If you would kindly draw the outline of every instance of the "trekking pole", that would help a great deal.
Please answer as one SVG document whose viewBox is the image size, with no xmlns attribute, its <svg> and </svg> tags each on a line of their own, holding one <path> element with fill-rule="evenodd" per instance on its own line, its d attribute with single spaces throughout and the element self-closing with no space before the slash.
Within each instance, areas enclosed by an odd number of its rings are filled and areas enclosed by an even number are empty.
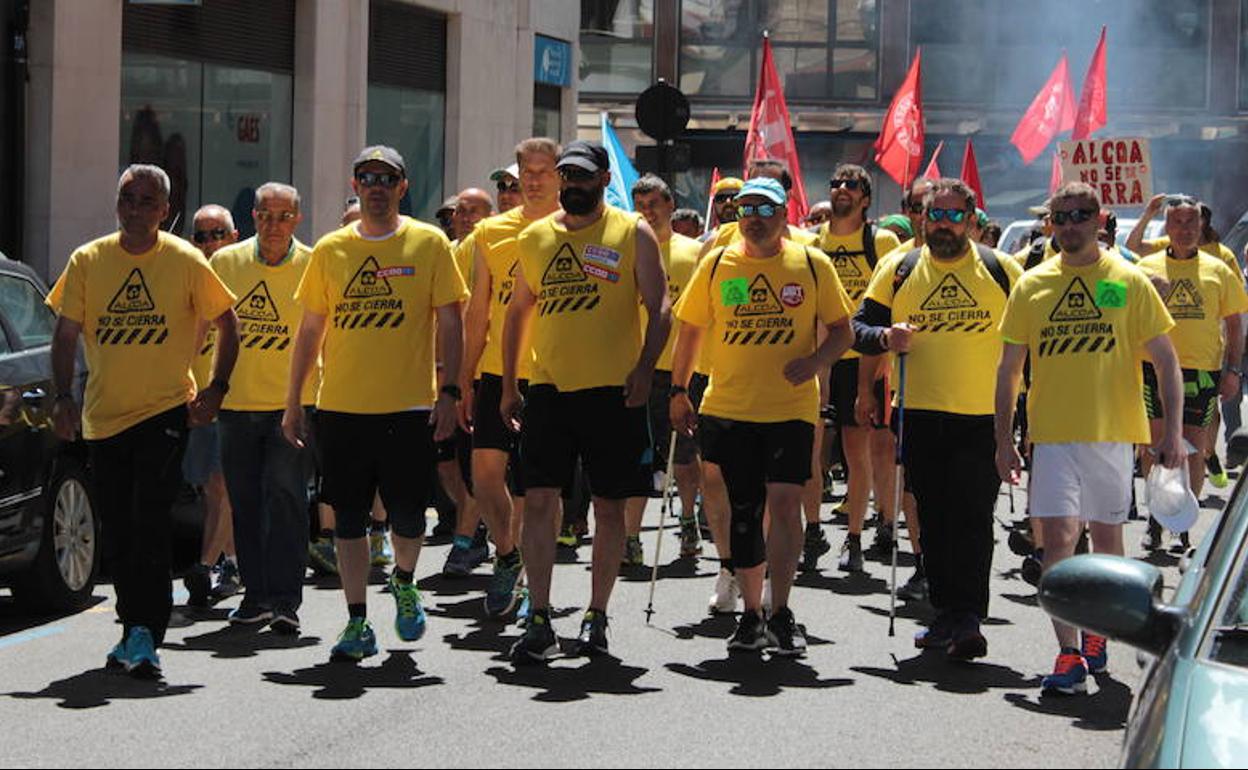
<svg viewBox="0 0 1248 770">
<path fill-rule="evenodd" d="M 896 476 L 894 490 L 894 498 L 897 509 L 900 513 L 902 503 L 904 470 L 902 449 L 904 437 L 904 421 L 906 373 L 906 353 L 900 353 L 898 357 L 899 378 L 897 397 L 898 426 L 895 455 Z M 895 619 L 896 615 L 898 538 L 895 532 L 892 544 L 890 590 L 889 637 L 895 637 Z"/>
<path fill-rule="evenodd" d="M 659 567 L 661 551 L 667 517 L 669 513 L 674 485 L 674 464 L 677 435 L 673 428 L 669 444 L 668 459 L 664 484 L 660 516 L 660 523 L 650 584 L 648 605 L 645 611 L 647 625 L 650 625 L 652 616 L 654 614 L 653 603 Z"/>
</svg>

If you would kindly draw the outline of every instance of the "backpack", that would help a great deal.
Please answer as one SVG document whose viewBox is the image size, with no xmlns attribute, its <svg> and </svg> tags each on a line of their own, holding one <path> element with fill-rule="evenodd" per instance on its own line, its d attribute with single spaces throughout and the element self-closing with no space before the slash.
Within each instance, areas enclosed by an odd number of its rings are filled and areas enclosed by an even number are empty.
<svg viewBox="0 0 1248 770">
<path fill-rule="evenodd" d="M 975 249 L 981 261 L 1008 299 L 1011 288 L 1009 278 L 993 250 L 979 243 L 974 243 Z M 918 264 L 922 251 L 921 249 L 912 249 L 898 264 L 894 275 L 893 286 L 894 297 Z M 1041 255 L 1045 244 L 1041 243 Z"/>
</svg>

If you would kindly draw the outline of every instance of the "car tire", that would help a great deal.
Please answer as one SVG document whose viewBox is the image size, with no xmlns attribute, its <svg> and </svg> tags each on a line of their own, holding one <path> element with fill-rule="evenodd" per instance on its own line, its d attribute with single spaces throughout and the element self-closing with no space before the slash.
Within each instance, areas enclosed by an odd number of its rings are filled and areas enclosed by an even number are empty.
<svg viewBox="0 0 1248 770">
<path fill-rule="evenodd" d="M 24 610 L 41 614 L 80 611 L 90 604 L 102 557 L 100 521 L 85 468 L 77 459 L 62 456 L 41 500 L 44 507 L 44 524 L 39 552 L 30 568 L 13 582 L 13 596 Z"/>
</svg>

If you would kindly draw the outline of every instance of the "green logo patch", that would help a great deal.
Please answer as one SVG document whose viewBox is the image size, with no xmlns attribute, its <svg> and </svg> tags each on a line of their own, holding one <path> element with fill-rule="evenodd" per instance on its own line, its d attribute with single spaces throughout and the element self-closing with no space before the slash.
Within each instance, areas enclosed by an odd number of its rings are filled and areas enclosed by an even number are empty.
<svg viewBox="0 0 1248 770">
<path fill-rule="evenodd" d="M 1126 306 L 1127 294 L 1127 287 L 1124 282 L 1107 280 L 1101 280 L 1096 284 L 1095 301 L 1097 306 L 1103 308 L 1122 308 Z"/>
<path fill-rule="evenodd" d="M 722 302 L 724 306 L 730 307 L 748 304 L 749 300 L 749 282 L 745 277 L 723 280 L 720 285 Z"/>
</svg>

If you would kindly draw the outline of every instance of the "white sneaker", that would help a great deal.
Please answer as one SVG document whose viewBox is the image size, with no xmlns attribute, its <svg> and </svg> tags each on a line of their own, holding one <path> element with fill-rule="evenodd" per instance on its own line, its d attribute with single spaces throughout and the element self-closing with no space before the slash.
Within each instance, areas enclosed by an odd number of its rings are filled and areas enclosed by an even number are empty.
<svg viewBox="0 0 1248 770">
<path fill-rule="evenodd" d="M 764 582 L 762 600 L 762 607 L 765 617 L 770 616 L 772 608 L 772 586 L 771 581 L 768 577 Z"/>
<path fill-rule="evenodd" d="M 709 599 L 709 613 L 714 614 L 735 612 L 740 598 L 740 591 L 735 576 L 726 569 L 721 569 L 716 581 L 715 592 Z"/>
</svg>

